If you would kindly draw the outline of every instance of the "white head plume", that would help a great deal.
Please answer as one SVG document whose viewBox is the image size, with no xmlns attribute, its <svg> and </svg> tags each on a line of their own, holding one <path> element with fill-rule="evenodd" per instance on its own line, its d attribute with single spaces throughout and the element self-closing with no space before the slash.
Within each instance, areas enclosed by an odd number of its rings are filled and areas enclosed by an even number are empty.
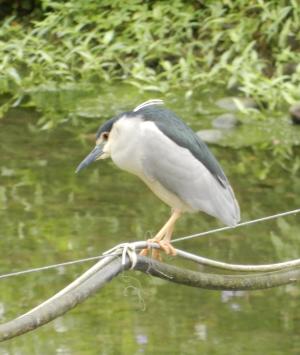
<svg viewBox="0 0 300 355">
<path fill-rule="evenodd" d="M 148 106 L 153 105 L 163 105 L 164 103 L 164 101 L 160 99 L 150 99 L 152 100 L 147 100 L 149 101 L 144 102 L 133 109 L 133 112 L 136 112 L 141 109 Z"/>
</svg>

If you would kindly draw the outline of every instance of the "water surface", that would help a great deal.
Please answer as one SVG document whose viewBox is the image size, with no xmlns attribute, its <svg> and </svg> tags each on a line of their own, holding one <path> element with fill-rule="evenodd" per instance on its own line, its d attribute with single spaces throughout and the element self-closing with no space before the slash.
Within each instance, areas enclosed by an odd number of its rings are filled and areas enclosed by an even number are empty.
<svg viewBox="0 0 300 355">
<path fill-rule="evenodd" d="M 65 115 L 66 123 L 52 130 L 37 130 L 35 124 L 40 115 L 30 110 L 13 110 L 0 124 L 0 226 L 1 274 L 13 271 L 97 255 L 123 241 L 143 240 L 154 234 L 169 216 L 169 208 L 154 196 L 137 178 L 119 170 L 108 161 L 95 164 L 78 175 L 73 174 L 77 165 L 93 145 L 89 135 L 104 120 L 117 111 L 126 110 L 148 98 L 144 95 L 127 98 L 125 89 L 118 104 L 109 93 L 55 93 L 45 96 L 37 94 L 40 105 L 49 105 L 49 111 Z M 300 354 L 300 340 L 299 285 L 291 285 L 268 290 L 247 292 L 207 291 L 165 282 L 142 274 L 129 272 L 114 280 L 95 296 L 62 317 L 37 330 L 0 345 L 0 354 L 233 354 Z M 178 247 L 201 255 L 235 263 L 266 263 L 286 260 L 299 257 L 299 216 L 290 216 L 276 220 L 180 243 Z M 247 148 L 232 149 L 223 147 L 231 144 L 229 139 L 224 144 L 211 147 L 222 164 L 235 190 L 241 206 L 243 221 L 299 207 L 300 178 L 282 170 L 262 181 L 250 169 L 248 174 L 239 167 L 239 157 L 247 153 Z M 0 319 L 5 322 L 34 306 L 63 287 L 92 264 L 85 264 L 0 280 Z M 196 130 L 210 128 L 210 119 L 217 110 L 208 99 L 197 99 L 187 106 L 181 95 L 168 103 Z M 181 236 L 221 226 L 214 218 L 200 214 L 184 216 L 178 223 L 175 234 Z M 263 168 L 266 162 L 259 156 L 254 156 L 256 166 Z M 241 126 L 235 133 L 246 131 Z M 78 128 L 71 128 L 75 120 Z"/>
</svg>

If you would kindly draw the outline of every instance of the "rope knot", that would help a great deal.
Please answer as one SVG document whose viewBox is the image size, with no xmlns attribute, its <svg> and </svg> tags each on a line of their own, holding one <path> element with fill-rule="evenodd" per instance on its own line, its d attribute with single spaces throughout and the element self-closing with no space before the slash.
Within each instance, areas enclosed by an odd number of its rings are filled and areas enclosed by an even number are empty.
<svg viewBox="0 0 300 355">
<path fill-rule="evenodd" d="M 132 270 L 135 268 L 137 261 L 136 247 L 136 243 L 131 243 L 127 242 L 129 243 L 122 243 L 109 250 L 102 254 L 106 256 L 113 255 L 121 255 L 121 264 L 124 266 L 126 262 L 126 255 L 129 259 L 131 264 L 130 270 Z"/>
</svg>

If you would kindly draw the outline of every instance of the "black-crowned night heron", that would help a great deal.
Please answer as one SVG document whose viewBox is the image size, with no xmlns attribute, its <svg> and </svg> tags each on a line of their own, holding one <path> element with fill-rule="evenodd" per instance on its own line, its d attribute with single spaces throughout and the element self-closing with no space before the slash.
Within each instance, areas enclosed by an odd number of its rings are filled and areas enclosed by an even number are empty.
<svg viewBox="0 0 300 355">
<path fill-rule="evenodd" d="M 239 206 L 228 180 L 219 164 L 204 142 L 181 120 L 171 111 L 164 107 L 162 100 L 150 100 L 138 106 L 132 111 L 122 113 L 104 123 L 99 129 L 96 136 L 96 146 L 77 168 L 76 173 L 96 160 L 110 158 L 120 168 L 140 177 L 157 196 L 172 208 L 171 217 L 155 236 L 149 241 L 158 243 L 167 254 L 175 255 L 175 250 L 170 243 L 175 223 L 182 212 L 195 212 L 202 211 L 217 218 L 227 225 L 234 226 L 239 222 L 240 216 Z M 141 254 L 147 255 L 147 248 Z M 154 256 L 158 257 L 157 252 Z"/>
</svg>

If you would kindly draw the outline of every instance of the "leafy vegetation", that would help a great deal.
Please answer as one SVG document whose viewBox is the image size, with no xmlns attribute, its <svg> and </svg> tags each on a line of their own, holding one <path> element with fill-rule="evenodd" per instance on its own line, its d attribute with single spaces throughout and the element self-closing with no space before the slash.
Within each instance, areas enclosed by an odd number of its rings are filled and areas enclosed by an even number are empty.
<svg viewBox="0 0 300 355">
<path fill-rule="evenodd" d="M 186 118 L 185 110 L 201 113 L 201 107 L 195 107 L 196 100 L 201 105 L 203 94 L 216 98 L 215 88 L 232 93 L 236 96 L 245 96 L 253 98 L 260 110 L 240 107 L 239 119 L 246 123 L 267 121 L 273 127 L 274 110 L 299 100 L 300 64 L 300 8 L 296 0 L 286 1 L 265 0 L 255 1 L 237 0 L 194 2 L 184 0 L 164 1 L 150 1 L 134 0 L 127 2 L 116 0 L 91 1 L 71 0 L 62 2 L 58 0 L 37 0 L 15 1 L 0 0 L 2 21 L 0 29 L 0 116 L 13 106 L 33 107 L 42 113 L 37 125 L 44 130 L 66 122 L 70 126 L 80 126 L 83 133 L 93 130 L 96 123 L 90 118 L 111 114 L 143 98 L 149 98 L 148 91 L 158 93 L 162 96 L 169 95 L 171 106 Z M 299 170 L 299 158 L 290 159 L 294 154 L 294 140 L 272 138 L 266 129 L 262 136 L 270 138 L 261 143 L 253 143 L 254 151 L 271 151 L 281 167 L 287 162 L 294 174 Z M 271 159 L 261 173 L 262 179 L 268 176 L 273 165 Z M 186 98 L 193 98 L 188 105 L 183 105 L 183 99 L 177 99 L 179 94 Z M 174 96 L 180 105 L 171 104 Z"/>
<path fill-rule="evenodd" d="M 166 92 L 175 87 L 185 87 L 190 94 L 210 83 L 237 90 L 253 98 L 260 105 L 267 104 L 273 108 L 286 102 L 291 103 L 299 98 L 298 86 L 300 81 L 300 9 L 296 0 L 283 1 L 219 1 L 191 2 L 183 0 L 176 0 L 171 2 L 134 0 L 126 3 L 118 0 L 97 2 L 72 0 L 65 2 L 54 0 L 25 1 L 24 8 L 10 7 L 15 10 L 15 15 L 5 17 L 0 28 L 0 94 L 8 94 L 15 97 L 2 108 L 6 109 L 13 104 L 20 104 L 22 97 L 38 86 L 44 87 L 63 86 L 80 82 L 110 82 L 114 80 L 122 80 L 134 85 L 143 90 Z M 18 16 L 20 11 L 33 10 L 30 16 Z"/>
</svg>

